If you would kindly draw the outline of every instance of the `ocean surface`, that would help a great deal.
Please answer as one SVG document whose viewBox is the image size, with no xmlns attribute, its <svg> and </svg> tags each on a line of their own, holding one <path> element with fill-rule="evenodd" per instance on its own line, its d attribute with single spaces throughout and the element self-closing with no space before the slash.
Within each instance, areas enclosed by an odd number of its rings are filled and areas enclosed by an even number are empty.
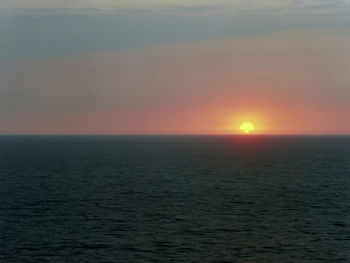
<svg viewBox="0 0 350 263">
<path fill-rule="evenodd" d="M 350 136 L 0 136 L 0 262 L 40 262 L 129 262 L 265 262 L 270 263 L 279 262 L 350 262 Z"/>
</svg>

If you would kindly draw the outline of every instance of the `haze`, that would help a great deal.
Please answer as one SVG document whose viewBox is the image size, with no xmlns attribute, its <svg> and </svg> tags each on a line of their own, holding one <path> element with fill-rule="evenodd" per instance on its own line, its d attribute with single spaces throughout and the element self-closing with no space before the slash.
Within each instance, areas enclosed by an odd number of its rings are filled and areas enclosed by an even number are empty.
<svg viewBox="0 0 350 263">
<path fill-rule="evenodd" d="M 253 121 L 259 134 L 350 134 L 350 90 L 349 86 L 350 58 L 350 1 L 254 1 L 178 1 L 91 1 L 39 0 L 21 1 L 14 0 L 0 2 L 0 134 L 222 134 L 239 132 L 239 124 L 244 121 Z"/>
</svg>

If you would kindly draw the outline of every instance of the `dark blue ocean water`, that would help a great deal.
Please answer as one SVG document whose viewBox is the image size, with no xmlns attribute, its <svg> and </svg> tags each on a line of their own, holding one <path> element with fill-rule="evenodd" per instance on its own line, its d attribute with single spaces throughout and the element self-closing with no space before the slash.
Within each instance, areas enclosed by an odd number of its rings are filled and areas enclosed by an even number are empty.
<svg viewBox="0 0 350 263">
<path fill-rule="evenodd" d="M 221 262 L 350 262 L 350 136 L 149 136 L 0 136 L 0 262 Z"/>
</svg>

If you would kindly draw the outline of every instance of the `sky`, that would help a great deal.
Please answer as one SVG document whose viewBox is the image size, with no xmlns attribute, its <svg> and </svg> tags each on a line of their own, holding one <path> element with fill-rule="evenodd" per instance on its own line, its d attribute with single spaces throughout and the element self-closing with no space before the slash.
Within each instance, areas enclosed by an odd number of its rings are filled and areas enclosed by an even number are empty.
<svg viewBox="0 0 350 263">
<path fill-rule="evenodd" d="M 350 0 L 220 0 L 214 1 L 200 0 L 98 0 L 2 0 L 0 4 L 0 134 L 215 134 L 240 133 L 239 124 L 248 120 L 256 125 L 255 134 L 350 134 L 350 75 Z"/>
</svg>

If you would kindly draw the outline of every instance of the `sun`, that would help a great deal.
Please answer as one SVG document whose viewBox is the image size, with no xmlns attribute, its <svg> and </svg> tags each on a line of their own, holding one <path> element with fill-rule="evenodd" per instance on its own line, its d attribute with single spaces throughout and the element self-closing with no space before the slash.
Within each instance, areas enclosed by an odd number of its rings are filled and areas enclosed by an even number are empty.
<svg viewBox="0 0 350 263">
<path fill-rule="evenodd" d="M 245 122 L 240 125 L 240 130 L 244 131 L 244 133 L 248 134 L 252 132 L 254 129 L 255 131 L 255 126 L 250 122 Z"/>
</svg>

